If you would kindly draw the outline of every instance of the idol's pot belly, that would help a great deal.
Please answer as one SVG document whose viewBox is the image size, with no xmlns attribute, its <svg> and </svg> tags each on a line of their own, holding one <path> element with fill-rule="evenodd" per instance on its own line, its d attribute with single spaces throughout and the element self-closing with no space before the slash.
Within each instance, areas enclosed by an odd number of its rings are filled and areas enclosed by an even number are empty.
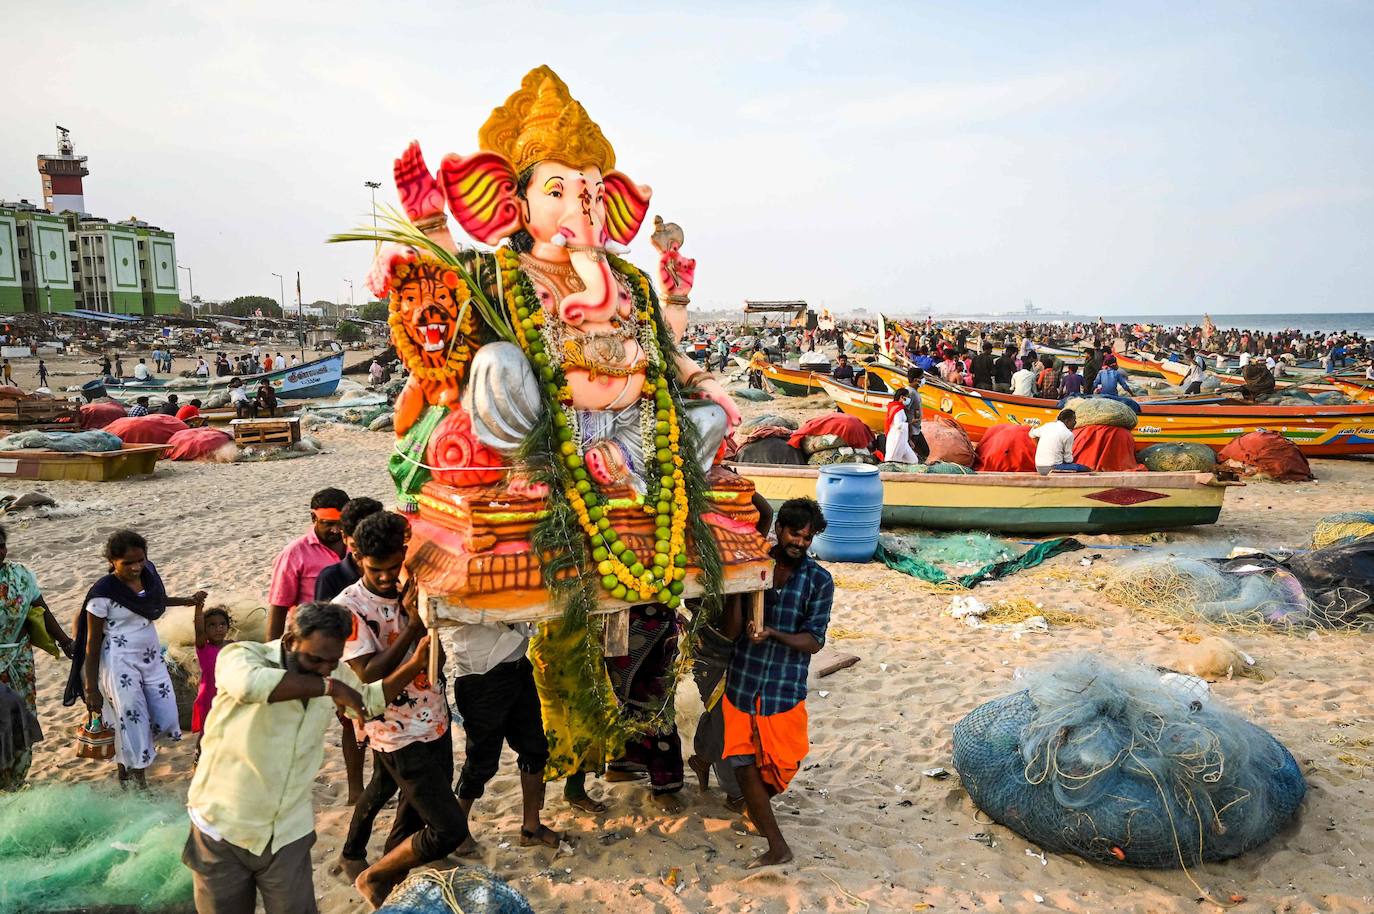
<svg viewBox="0 0 1374 914">
<path fill-rule="evenodd" d="M 616 377 L 599 374 L 593 379 L 589 370 L 574 369 L 566 372 L 567 381 L 575 408 L 587 410 L 602 410 L 610 408 L 624 408 L 637 402 L 642 393 L 645 377 L 642 371 L 625 377 Z"/>
</svg>

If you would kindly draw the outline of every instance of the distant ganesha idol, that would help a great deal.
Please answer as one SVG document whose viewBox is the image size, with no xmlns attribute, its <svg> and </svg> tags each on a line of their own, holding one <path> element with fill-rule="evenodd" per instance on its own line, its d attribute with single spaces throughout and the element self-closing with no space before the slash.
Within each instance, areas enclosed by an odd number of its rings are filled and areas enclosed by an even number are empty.
<svg viewBox="0 0 1374 914">
<path fill-rule="evenodd" d="M 432 175 L 414 142 L 394 165 L 405 216 L 392 215 L 385 230 L 340 236 L 335 240 L 385 239 L 368 280 L 376 295 L 389 298 L 393 343 L 411 374 L 394 410 L 397 447 L 390 464 L 402 505 L 413 513 L 411 565 L 423 588 L 452 607 L 488 614 L 547 606 L 567 601 L 678 604 L 693 593 L 760 590 L 769 565 L 749 482 L 714 464 L 724 438 L 740 421 L 739 412 L 719 382 L 676 348 L 685 330 L 696 263 L 681 254 L 682 229 L 657 221 L 661 299 L 644 273 L 621 258 L 647 215 L 651 191 L 616 170 L 613 147 L 553 70 L 541 66 L 526 75 L 519 90 L 493 112 L 478 134 L 479 153 L 446 156 Z M 465 232 L 493 252 L 458 247 L 448 232 L 445 206 Z M 550 600 L 550 586 L 570 596 Z"/>
</svg>

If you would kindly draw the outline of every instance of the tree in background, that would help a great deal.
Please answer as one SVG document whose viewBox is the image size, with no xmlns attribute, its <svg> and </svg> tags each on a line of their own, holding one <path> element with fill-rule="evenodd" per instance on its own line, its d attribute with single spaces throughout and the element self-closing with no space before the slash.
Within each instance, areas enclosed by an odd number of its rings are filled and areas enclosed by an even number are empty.
<svg viewBox="0 0 1374 914">
<path fill-rule="evenodd" d="M 280 317 L 282 313 L 280 305 L 276 300 L 269 297 L 256 295 L 238 297 L 224 304 L 222 310 L 225 314 L 238 317 L 253 317 L 259 308 L 263 317 Z"/>
<path fill-rule="evenodd" d="M 389 314 L 389 304 L 385 301 L 371 301 L 364 304 L 361 309 L 360 315 L 361 319 L 369 321 L 384 322 L 388 320 Z"/>
<path fill-rule="evenodd" d="M 364 340 L 365 336 L 363 329 L 357 324 L 351 321 L 344 320 L 340 322 L 337 335 L 340 342 L 345 343 L 360 342 Z"/>
</svg>

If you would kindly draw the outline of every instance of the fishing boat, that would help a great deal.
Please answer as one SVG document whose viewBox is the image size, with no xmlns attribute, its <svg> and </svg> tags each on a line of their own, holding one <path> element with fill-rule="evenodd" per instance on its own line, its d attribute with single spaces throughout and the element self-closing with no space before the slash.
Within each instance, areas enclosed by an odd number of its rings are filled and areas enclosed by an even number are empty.
<svg viewBox="0 0 1374 914">
<path fill-rule="evenodd" d="M 294 367 L 251 375 L 238 376 L 249 390 L 255 389 L 264 378 L 268 380 L 279 399 L 305 399 L 333 395 L 341 379 L 344 359 L 344 353 L 336 353 Z M 204 397 L 227 390 L 234 376 L 220 376 L 207 379 L 184 379 L 139 381 L 127 379 L 120 383 L 105 383 L 106 391 L 112 398 L 128 401 L 144 395 L 162 397 L 175 392 L 184 402 L 194 397 Z"/>
<path fill-rule="evenodd" d="M 126 444 L 118 451 L 69 452 L 33 449 L 0 451 L 0 478 L 8 478 L 41 481 L 72 480 L 77 481 L 114 481 L 137 475 L 147 475 L 154 472 L 155 466 L 165 447 L 159 444 Z"/>
<path fill-rule="evenodd" d="M 1345 379 L 1335 376 L 1305 373 L 1296 378 L 1289 374 L 1275 376 L 1278 384 L 1300 389 L 1310 394 L 1325 393 L 1340 393 L 1352 401 L 1361 402 L 1374 401 L 1374 388 L 1360 383 L 1360 379 Z M 1118 365 L 1132 374 L 1151 374 L 1162 378 L 1172 385 L 1181 386 L 1189 369 L 1181 362 L 1155 359 L 1138 353 L 1136 357 L 1118 355 Z M 1242 375 L 1213 371 L 1221 383 L 1227 385 L 1240 386 L 1245 383 Z M 1285 372 L 1293 372 L 1290 367 L 1284 366 Z"/>
<path fill-rule="evenodd" d="M 881 522 L 884 526 L 911 526 L 949 530 L 990 530 L 1037 535 L 1121 533 L 1136 530 L 1157 530 L 1215 523 L 1220 513 L 1226 488 L 1235 483 L 1219 482 L 1212 474 L 1195 472 L 1058 474 L 1041 477 L 1038 473 L 985 473 L 957 475 L 881 472 L 884 499 Z M 791 497 L 815 497 L 818 467 L 738 465 L 733 468 L 776 508 Z"/>
<path fill-rule="evenodd" d="M 1292 406 L 1162 403 L 1142 402 L 1138 425 L 1132 432 L 1138 450 L 1156 443 L 1200 443 L 1219 450 L 1238 436 L 1265 428 L 1283 435 L 1308 457 L 1374 454 L 1374 404 L 1331 406 L 1312 405 Z M 991 425 L 1009 423 L 1035 426 L 1055 420 L 1059 409 L 1056 402 L 955 386 L 939 381 L 930 381 L 921 386 L 923 415 L 945 415 L 961 424 L 975 443 Z M 873 431 L 883 431 L 890 394 L 873 394 L 823 377 L 819 382 L 843 413 L 861 418 Z"/>
<path fill-rule="evenodd" d="M 871 332 L 856 332 L 849 336 L 849 348 L 850 352 L 858 354 L 871 354 L 875 351 L 876 341 L 876 335 Z"/>
</svg>

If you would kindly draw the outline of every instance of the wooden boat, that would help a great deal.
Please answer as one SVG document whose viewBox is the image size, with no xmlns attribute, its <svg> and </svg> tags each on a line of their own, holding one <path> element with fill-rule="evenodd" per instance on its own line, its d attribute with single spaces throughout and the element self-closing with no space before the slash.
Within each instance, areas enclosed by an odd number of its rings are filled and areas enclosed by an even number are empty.
<svg viewBox="0 0 1374 914">
<path fill-rule="evenodd" d="M 10 478 L 43 481 L 69 480 L 82 481 L 114 481 L 137 475 L 147 475 L 154 472 L 155 466 L 165 447 L 157 444 L 126 444 L 118 451 L 96 452 L 67 452 L 31 449 L 0 451 L 0 478 Z"/>
<path fill-rule="evenodd" d="M 1276 383 L 1282 388 L 1286 386 L 1296 388 L 1311 394 L 1322 393 L 1339 393 L 1356 402 L 1374 402 L 1374 388 L 1360 383 L 1360 379 L 1345 380 L 1338 377 L 1306 374 L 1295 378 L 1291 373 L 1276 377 Z M 1181 386 L 1187 374 L 1187 366 L 1179 362 L 1153 359 L 1139 354 L 1135 357 L 1118 356 L 1118 364 L 1132 375 L 1150 373 L 1162 378 L 1172 385 Z M 1238 374 L 1231 374 L 1212 371 L 1224 385 L 1239 386 L 1244 385 L 1244 378 Z M 1285 366 L 1285 372 L 1293 372 L 1292 368 Z"/>
<path fill-rule="evenodd" d="M 278 399 L 305 399 L 333 395 L 341 379 L 344 353 L 334 353 L 323 358 L 304 363 L 293 368 L 239 377 L 251 392 L 265 378 L 270 382 Z M 161 379 L 143 382 L 127 379 L 122 383 L 105 383 L 108 395 L 118 400 L 130 401 L 144 395 L 161 397 L 174 392 L 185 402 L 194 397 L 205 397 L 215 393 L 227 391 L 233 376 L 211 377 L 201 383 L 173 384 Z"/>
<path fill-rule="evenodd" d="M 229 407 L 219 407 L 211 409 L 201 409 L 200 414 L 207 424 L 216 425 L 225 425 L 238 417 L 236 409 Z M 291 403 L 279 403 L 275 411 L 275 418 L 289 415 L 307 407 L 307 404 Z"/>
<path fill-rule="evenodd" d="M 1234 483 L 1219 482 L 1212 474 L 1187 472 L 1149 473 L 1142 472 L 1040 475 L 1036 473 L 987 473 L 956 475 L 880 472 L 884 495 L 883 526 L 912 526 L 951 530 L 992 530 L 1036 535 L 1116 533 L 1137 530 L 1157 530 L 1215 523 L 1219 516 L 1226 488 Z M 776 509 L 786 499 L 803 496 L 815 498 L 818 467 L 734 465 Z"/>
<path fill-rule="evenodd" d="M 876 341 L 876 334 L 869 332 L 860 332 L 852 334 L 848 338 L 848 347 L 850 352 L 858 354 L 871 354 L 875 351 Z"/>
<path fill-rule="evenodd" d="M 1158 403 L 1145 402 L 1133 435 L 1138 449 L 1157 443 L 1200 443 L 1219 450 L 1235 438 L 1252 431 L 1266 429 L 1280 433 L 1308 457 L 1374 454 L 1374 404 L 1331 406 L 1290 406 Z M 922 386 L 923 415 L 945 415 L 960 423 L 976 443 L 993 424 L 1012 423 L 1035 426 L 1055 420 L 1058 410 L 1056 402 L 947 385 L 943 382 L 929 382 Z M 862 418 L 871 430 L 882 431 L 890 394 L 873 394 L 822 377 L 819 382 L 843 412 Z"/>
</svg>

